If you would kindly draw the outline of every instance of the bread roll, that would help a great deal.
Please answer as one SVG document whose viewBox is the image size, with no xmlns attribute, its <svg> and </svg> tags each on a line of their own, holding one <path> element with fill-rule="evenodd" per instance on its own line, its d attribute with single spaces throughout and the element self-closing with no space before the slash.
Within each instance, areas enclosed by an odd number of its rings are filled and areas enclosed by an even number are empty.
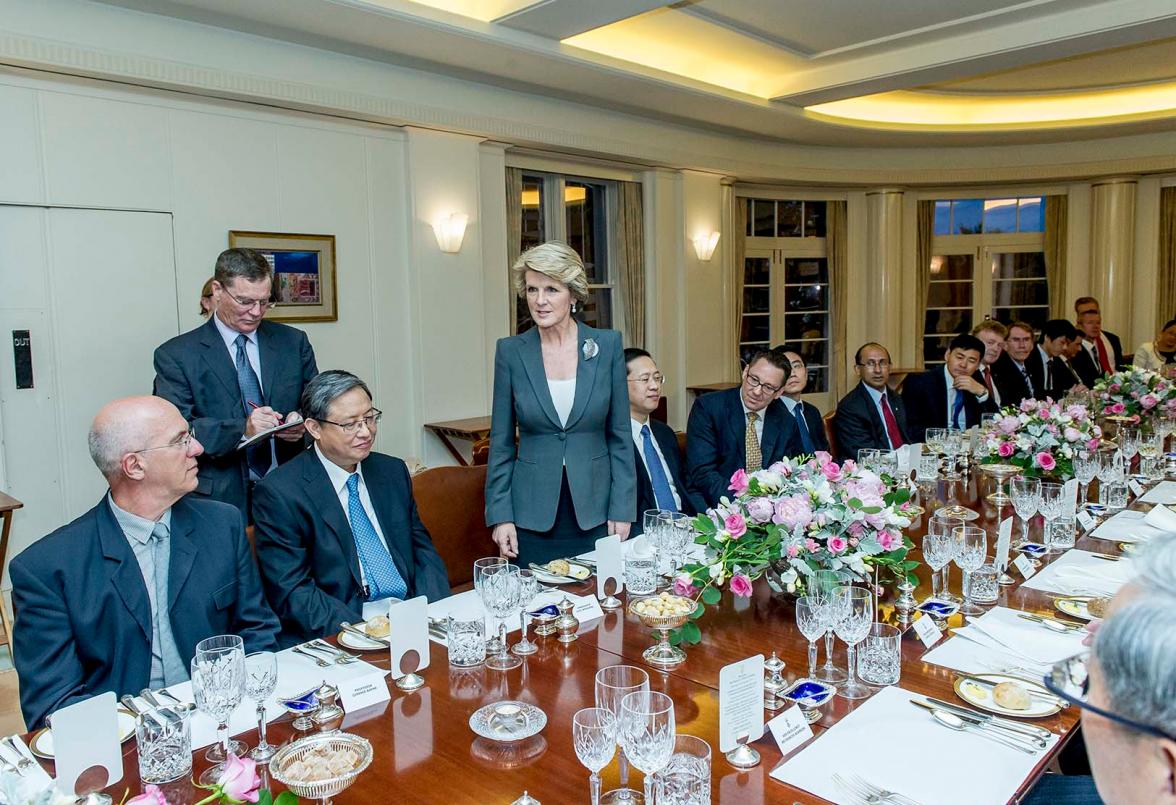
<svg viewBox="0 0 1176 805">
<path fill-rule="evenodd" d="M 992 691 L 992 698 L 997 705 L 1010 710 L 1027 710 L 1031 704 L 1029 693 L 1025 687 L 1015 682 L 1003 682 L 995 685 Z"/>
</svg>

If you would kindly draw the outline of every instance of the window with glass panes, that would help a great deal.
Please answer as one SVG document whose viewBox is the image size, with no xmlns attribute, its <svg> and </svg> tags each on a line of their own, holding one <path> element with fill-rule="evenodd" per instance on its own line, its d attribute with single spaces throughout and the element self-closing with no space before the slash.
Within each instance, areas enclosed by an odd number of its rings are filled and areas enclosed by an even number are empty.
<svg viewBox="0 0 1176 805">
<path fill-rule="evenodd" d="M 933 246 L 923 335 L 925 366 L 941 365 L 947 345 L 955 335 L 968 332 L 979 321 L 990 318 L 1006 323 L 1020 319 L 1038 328 L 1049 318 L 1048 288 L 1043 251 L 1045 198 L 1041 196 L 993 199 L 948 199 L 935 201 Z"/>
<path fill-rule="evenodd" d="M 742 320 L 740 324 L 740 357 L 746 363 L 755 352 L 785 343 L 799 350 L 808 368 L 810 382 L 805 393 L 824 393 L 828 391 L 828 343 L 830 324 L 828 267 L 825 253 L 826 201 L 746 199 L 747 220 L 744 267 Z"/>
<path fill-rule="evenodd" d="M 549 240 L 563 240 L 583 259 L 589 283 L 589 299 L 578 307 L 577 318 L 590 326 L 601 328 L 619 328 L 621 321 L 616 309 L 620 300 L 616 288 L 616 278 L 610 257 L 614 252 L 614 237 L 609 226 L 609 207 L 615 203 L 616 182 L 548 173 L 526 171 L 523 175 L 521 230 L 518 234 L 522 251 Z M 525 299 L 516 297 L 515 333 L 520 333 L 530 328 L 532 324 Z"/>
</svg>

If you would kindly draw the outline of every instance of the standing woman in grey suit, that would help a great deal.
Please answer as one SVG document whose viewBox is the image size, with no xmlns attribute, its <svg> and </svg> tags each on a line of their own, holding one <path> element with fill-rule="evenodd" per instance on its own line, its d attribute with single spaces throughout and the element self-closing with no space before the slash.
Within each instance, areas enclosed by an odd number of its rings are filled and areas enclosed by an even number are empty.
<svg viewBox="0 0 1176 805">
<path fill-rule="evenodd" d="M 501 554 L 523 565 L 572 555 L 593 549 L 595 539 L 610 534 L 628 537 L 635 504 L 635 480 L 626 378 L 621 337 L 617 331 L 595 329 L 578 322 L 572 314 L 588 297 L 588 280 L 580 257 L 565 243 L 548 242 L 524 252 L 512 267 L 513 288 L 526 300 L 534 327 L 519 335 L 498 340 L 496 347 L 492 419 L 486 488 L 486 519 Z"/>
</svg>

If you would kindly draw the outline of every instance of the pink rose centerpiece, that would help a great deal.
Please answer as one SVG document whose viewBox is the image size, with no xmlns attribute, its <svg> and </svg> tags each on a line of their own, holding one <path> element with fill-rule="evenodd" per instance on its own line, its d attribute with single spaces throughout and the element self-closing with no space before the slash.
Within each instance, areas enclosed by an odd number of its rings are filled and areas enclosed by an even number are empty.
<svg viewBox="0 0 1176 805">
<path fill-rule="evenodd" d="M 751 597 L 754 582 L 767 572 L 771 581 L 789 594 L 803 594 L 807 579 L 818 570 L 840 571 L 845 579 L 867 581 L 876 568 L 888 570 L 895 579 L 909 576 L 918 564 L 906 558 L 913 544 L 903 533 L 914 517 L 909 491 L 850 461 L 838 466 L 826 452 L 808 459 L 784 460 L 751 475 L 739 469 L 731 479 L 732 498 L 723 498 L 718 506 L 695 519 L 696 542 L 706 547 L 706 558 L 686 565 L 674 582 L 675 593 L 701 599 L 706 606 L 719 603 L 724 585 L 737 597 Z M 699 606 L 689 622 L 672 634 L 671 642 L 697 642 L 701 637 L 697 619 L 706 609 Z"/>
<path fill-rule="evenodd" d="M 1133 417 L 1137 423 L 1142 419 L 1173 414 L 1176 410 L 1176 383 L 1171 379 L 1157 372 L 1133 366 L 1123 371 L 1105 375 L 1096 382 L 1094 389 L 1095 396 L 1102 408 L 1101 414 Z"/>
<path fill-rule="evenodd" d="M 1062 405 L 1050 399 L 1040 401 L 1026 398 L 1019 406 L 1004 407 L 997 419 L 986 428 L 982 436 L 986 454 L 981 463 L 1006 463 L 1016 465 L 1027 476 L 1055 475 L 1067 480 L 1073 477 L 1073 459 L 1079 452 L 1098 448 L 1102 432 L 1083 404 Z"/>
</svg>

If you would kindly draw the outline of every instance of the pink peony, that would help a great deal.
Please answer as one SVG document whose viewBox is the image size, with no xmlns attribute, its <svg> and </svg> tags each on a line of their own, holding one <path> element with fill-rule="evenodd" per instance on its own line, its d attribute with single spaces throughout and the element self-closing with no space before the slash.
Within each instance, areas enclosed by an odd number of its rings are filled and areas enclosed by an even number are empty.
<svg viewBox="0 0 1176 805">
<path fill-rule="evenodd" d="M 1031 398 L 1025 398 L 1020 405 L 1020 410 L 1025 413 L 1030 413 L 1035 411 L 1038 405 L 1037 401 Z"/>
<path fill-rule="evenodd" d="M 748 501 L 746 505 L 747 511 L 750 518 L 754 523 L 765 523 L 771 520 L 775 508 L 769 499 L 762 497 L 757 497 Z"/>
<path fill-rule="evenodd" d="M 698 593 L 698 589 L 694 586 L 692 577 L 688 574 L 682 574 L 675 577 L 673 584 L 673 590 L 675 595 L 686 597 L 693 597 Z"/>
<path fill-rule="evenodd" d="M 1015 446 L 1010 442 L 1002 442 L 998 447 L 997 452 L 1000 457 L 1005 458 L 1011 457 L 1015 452 Z"/>
<path fill-rule="evenodd" d="M 733 492 L 738 496 L 743 494 L 747 491 L 749 483 L 749 479 L 747 474 L 744 469 L 738 469 L 731 477 L 728 489 Z"/>
<path fill-rule="evenodd" d="M 732 539 L 737 539 L 744 535 L 747 531 L 747 526 L 743 517 L 738 514 L 731 514 L 725 520 L 724 524 L 726 529 L 730 534 Z"/>
<path fill-rule="evenodd" d="M 153 784 L 148 784 L 143 793 L 126 801 L 126 805 L 168 805 L 167 800 L 158 786 Z"/>
<path fill-rule="evenodd" d="M 1052 471 L 1056 466 L 1056 461 L 1050 452 L 1042 451 L 1035 455 L 1034 460 L 1036 465 L 1046 472 Z"/>
<path fill-rule="evenodd" d="M 248 758 L 242 759 L 230 753 L 224 764 L 224 768 L 218 780 L 217 784 L 223 795 L 236 802 L 244 802 L 257 803 L 259 798 L 258 790 L 261 784 L 261 780 L 256 770 L 256 761 Z"/>
<path fill-rule="evenodd" d="M 848 533 L 853 537 L 861 537 L 865 532 L 866 528 L 864 522 L 857 520 L 849 522 L 847 529 Z"/>
<path fill-rule="evenodd" d="M 843 553 L 847 550 L 848 546 L 847 540 L 843 537 L 831 537 L 828 541 L 828 548 L 831 553 L 836 555 Z"/>
<path fill-rule="evenodd" d="M 737 596 L 746 598 L 752 596 L 752 586 L 751 581 L 745 574 L 737 573 L 732 575 L 730 580 L 729 587 L 732 593 Z"/>
<path fill-rule="evenodd" d="M 1014 416 L 1005 416 L 999 420 L 998 427 L 1001 432 L 1006 435 L 1010 435 L 1016 432 L 1020 426 L 1019 420 Z"/>
<path fill-rule="evenodd" d="M 1147 393 L 1140 398 L 1140 403 L 1144 410 L 1149 410 L 1155 407 L 1159 403 L 1159 399 L 1152 393 Z"/>
<path fill-rule="evenodd" d="M 807 496 L 801 495 L 795 495 L 788 497 L 782 498 L 776 502 L 774 514 L 772 520 L 776 524 L 785 526 L 791 530 L 800 527 L 806 527 L 812 522 L 813 512 Z"/>
<path fill-rule="evenodd" d="M 1067 427 L 1064 431 L 1064 437 L 1066 441 L 1072 443 L 1076 442 L 1080 439 L 1082 434 L 1078 429 L 1071 427 Z"/>
<path fill-rule="evenodd" d="M 888 530 L 883 530 L 878 533 L 877 540 L 884 551 L 889 551 L 893 550 L 901 545 L 901 540 L 898 535 Z"/>
</svg>

